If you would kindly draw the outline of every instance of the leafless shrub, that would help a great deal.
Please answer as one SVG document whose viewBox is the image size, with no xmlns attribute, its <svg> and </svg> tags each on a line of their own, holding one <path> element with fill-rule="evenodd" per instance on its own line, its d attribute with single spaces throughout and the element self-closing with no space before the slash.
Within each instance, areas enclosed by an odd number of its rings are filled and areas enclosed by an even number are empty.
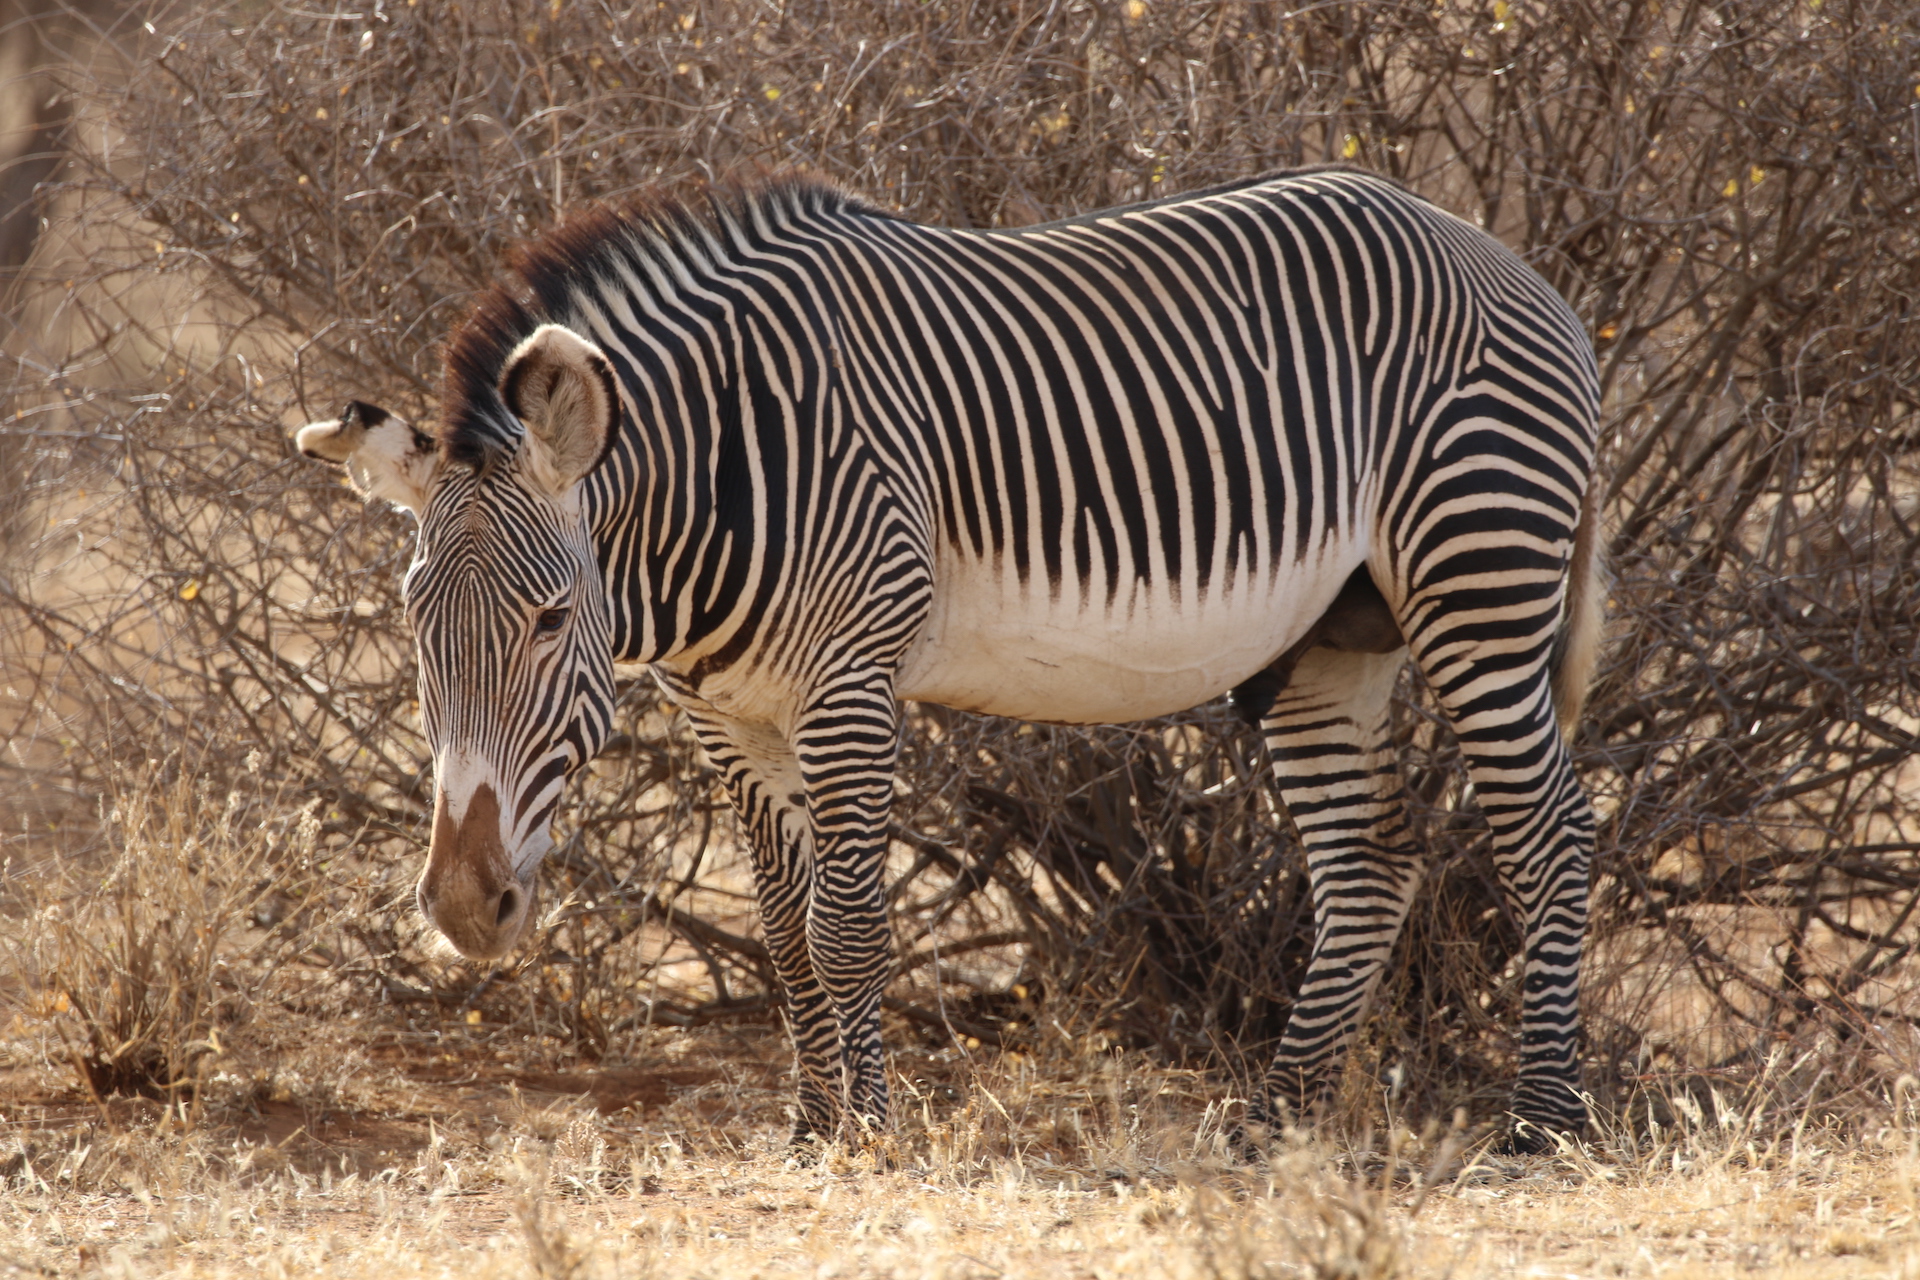
<svg viewBox="0 0 1920 1280">
<path fill-rule="evenodd" d="M 584 202 L 706 175 L 802 163 L 919 217 L 964 225 L 1015 225 L 1312 160 L 1345 159 L 1388 171 L 1515 245 L 1590 319 L 1605 375 L 1614 634 L 1576 750 L 1603 817 L 1589 1008 L 1595 1083 L 1606 1090 L 1674 1072 L 1749 1075 L 1781 1044 L 1822 1096 L 1862 1103 L 1919 1056 L 1908 996 L 1920 868 L 1910 795 L 1920 637 L 1913 461 L 1920 380 L 1916 11 L 1892 0 L 1431 4 L 989 3 L 550 5 L 477 0 L 455 5 L 165 7 L 72 78 L 71 162 L 43 197 L 51 221 L 7 365 L 11 441 L 35 525 L 3 579 L 9 789 L 37 821 L 158 741 L 261 757 L 264 777 L 320 799 L 321 844 L 366 908 L 337 956 L 340 976 L 432 1016 L 486 1008 L 591 1054 L 638 1021 L 689 1024 L 765 1013 L 772 1000 L 722 802 L 647 682 L 626 688 L 626 732 L 570 803 L 553 922 L 520 968 L 483 980 L 430 958 L 405 907 L 404 856 L 423 841 L 426 775 L 397 591 L 409 530 L 289 455 L 286 428 L 363 394 L 417 419 L 432 413 L 438 345 L 509 246 Z M 929 1032 L 991 1043 L 1110 1036 L 1184 1059 L 1258 1051 L 1283 1023 L 1311 930 L 1300 865 L 1250 736 L 1212 706 L 1150 725 L 1079 732 L 1012 725 L 929 709 L 912 714 L 893 880 L 903 973 L 889 1007 Z M 1518 943 L 1450 744 L 1411 684 L 1399 710 L 1410 794 L 1433 852 L 1428 879 L 1351 1080 L 1359 1111 L 1394 1077 L 1410 1106 L 1441 1109 L 1509 1076 Z M 687 961 L 701 982 L 662 982 L 661 962 Z"/>
</svg>

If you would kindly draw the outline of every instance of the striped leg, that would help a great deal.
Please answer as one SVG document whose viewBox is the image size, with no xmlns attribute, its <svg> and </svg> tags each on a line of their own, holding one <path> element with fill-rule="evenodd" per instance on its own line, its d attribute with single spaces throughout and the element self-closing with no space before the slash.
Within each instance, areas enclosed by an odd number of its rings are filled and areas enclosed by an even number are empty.
<svg viewBox="0 0 1920 1280">
<path fill-rule="evenodd" d="M 837 1015 L 850 1115 L 866 1131 L 885 1128 L 890 1114 L 879 1016 L 881 1000 L 890 971 L 891 940 L 882 880 L 898 741 L 898 713 L 889 678 L 872 670 L 847 674 L 812 697 L 795 725 L 793 741 L 805 787 L 815 844 L 812 898 L 806 924 L 813 965 Z"/>
<path fill-rule="evenodd" d="M 796 1053 L 798 1105 L 791 1144 L 801 1148 L 832 1137 L 837 1129 L 842 1089 L 839 1069 L 840 1035 L 834 1004 L 817 973 L 809 952 L 808 917 L 814 882 L 813 840 L 805 809 L 801 805 L 799 770 L 791 752 L 770 728 L 760 731 L 702 712 L 686 690 L 676 690 L 701 745 L 723 781 L 749 839 L 756 892 L 766 944 L 786 1000 L 786 1017 Z"/>
<path fill-rule="evenodd" d="M 1401 785 L 1389 730 L 1389 703 L 1396 678 L 1405 661 L 1404 649 L 1382 655 L 1313 648 L 1303 656 L 1261 724 L 1280 791 L 1306 851 L 1316 918 L 1316 942 L 1287 1029 L 1265 1080 L 1265 1099 L 1255 1097 L 1248 1119 L 1258 1126 L 1302 1118 L 1324 1103 L 1403 922 L 1421 874 L 1421 854 L 1411 841 L 1401 801 Z"/>
<path fill-rule="evenodd" d="M 1589 873 L 1596 825 L 1554 715 L 1553 665 L 1582 478 L 1563 474 L 1553 456 L 1536 455 L 1531 473 L 1508 459 L 1505 501 L 1489 479 L 1470 501 L 1454 500 L 1439 486 L 1421 513 L 1426 558 L 1399 610 L 1401 627 L 1460 744 L 1475 793 L 1491 829 L 1493 853 L 1505 892 L 1520 919 L 1524 942 L 1520 1068 L 1512 1108 L 1519 1121 L 1513 1145 L 1536 1150 L 1550 1143 L 1546 1131 L 1580 1131 L 1586 1120 L 1577 1055 L 1579 965 L 1588 912 Z M 1571 488 L 1572 502 L 1565 525 L 1553 514 Z M 1456 445 L 1465 456 L 1479 441 L 1455 431 Z M 1495 436 L 1488 451 L 1495 455 L 1504 441 Z"/>
<path fill-rule="evenodd" d="M 1579 965 L 1588 912 L 1589 870 L 1596 824 L 1554 717 L 1544 641 L 1516 673 L 1512 649 L 1490 645 L 1478 653 L 1443 636 L 1416 640 L 1416 653 L 1461 743 L 1476 794 L 1492 831 L 1494 857 L 1504 888 L 1521 921 L 1525 940 L 1520 1068 L 1512 1109 L 1522 1123 L 1513 1137 L 1516 1149 L 1535 1150 L 1551 1145 L 1543 1130 L 1579 1133 L 1587 1119 L 1577 1058 Z"/>
</svg>

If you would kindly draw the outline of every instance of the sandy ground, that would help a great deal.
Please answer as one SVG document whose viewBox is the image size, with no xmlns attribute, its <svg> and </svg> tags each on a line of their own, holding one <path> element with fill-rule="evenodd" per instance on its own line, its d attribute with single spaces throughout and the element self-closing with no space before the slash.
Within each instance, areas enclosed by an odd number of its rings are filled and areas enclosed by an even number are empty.
<svg viewBox="0 0 1920 1280">
<path fill-rule="evenodd" d="M 0 1075 L 0 1275 L 279 1276 L 1145 1277 L 1630 1276 L 1906 1276 L 1920 1273 L 1920 1155 L 1910 1134 L 1810 1126 L 1761 1139 L 1734 1121 L 1529 1159 L 1502 1158 L 1439 1134 L 1298 1141 L 1252 1169 L 1223 1159 L 1210 1080 L 1109 1055 L 1066 1063 L 905 1050 L 895 1057 L 901 1131 L 881 1149 L 835 1151 L 810 1168 L 787 1161 L 782 1143 L 786 1048 L 774 1027 L 646 1033 L 620 1062 L 568 1063 L 554 1045 L 486 1049 L 485 1030 L 285 1025 L 208 1073 L 197 1105 L 93 1098 L 17 1024 Z"/>
</svg>

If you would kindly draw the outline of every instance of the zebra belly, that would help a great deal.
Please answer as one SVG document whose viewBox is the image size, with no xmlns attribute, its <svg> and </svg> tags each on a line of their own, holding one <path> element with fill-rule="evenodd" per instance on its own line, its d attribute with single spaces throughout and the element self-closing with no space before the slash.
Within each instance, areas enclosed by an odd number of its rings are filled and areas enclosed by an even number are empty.
<svg viewBox="0 0 1920 1280">
<path fill-rule="evenodd" d="M 896 677 L 896 696 L 975 712 L 1061 724 L 1099 724 L 1144 719 L 1188 709 L 1219 696 L 1273 661 L 1317 622 L 1363 557 L 1359 547 L 1331 548 L 1326 556 L 1195 600 L 1174 588 L 1135 583 L 1110 605 L 1097 593 L 1084 600 L 1073 585 L 1050 597 L 1043 582 L 1032 590 L 1005 580 L 993 565 L 942 565 L 926 625 L 906 654 Z"/>
</svg>

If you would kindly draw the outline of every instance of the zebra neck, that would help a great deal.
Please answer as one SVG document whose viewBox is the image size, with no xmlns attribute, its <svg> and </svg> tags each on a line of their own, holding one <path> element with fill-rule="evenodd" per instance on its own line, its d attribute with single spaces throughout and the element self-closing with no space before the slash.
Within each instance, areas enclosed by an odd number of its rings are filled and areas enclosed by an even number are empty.
<svg viewBox="0 0 1920 1280">
<path fill-rule="evenodd" d="M 756 636 L 798 605 L 786 596 L 793 565 L 809 556 L 811 513 L 841 490 L 850 472 L 873 468 L 871 449 L 853 425 L 838 386 L 832 340 L 806 326 L 782 332 L 776 344 L 768 321 L 747 315 L 713 345 L 733 352 L 702 414 L 688 414 L 674 424 L 672 438 L 625 415 L 617 443 L 586 488 L 585 510 L 605 579 L 616 661 L 710 669 L 736 661 Z M 710 367 L 721 363 L 711 349 L 698 355 Z M 796 339 L 809 348 L 792 358 Z"/>
</svg>

